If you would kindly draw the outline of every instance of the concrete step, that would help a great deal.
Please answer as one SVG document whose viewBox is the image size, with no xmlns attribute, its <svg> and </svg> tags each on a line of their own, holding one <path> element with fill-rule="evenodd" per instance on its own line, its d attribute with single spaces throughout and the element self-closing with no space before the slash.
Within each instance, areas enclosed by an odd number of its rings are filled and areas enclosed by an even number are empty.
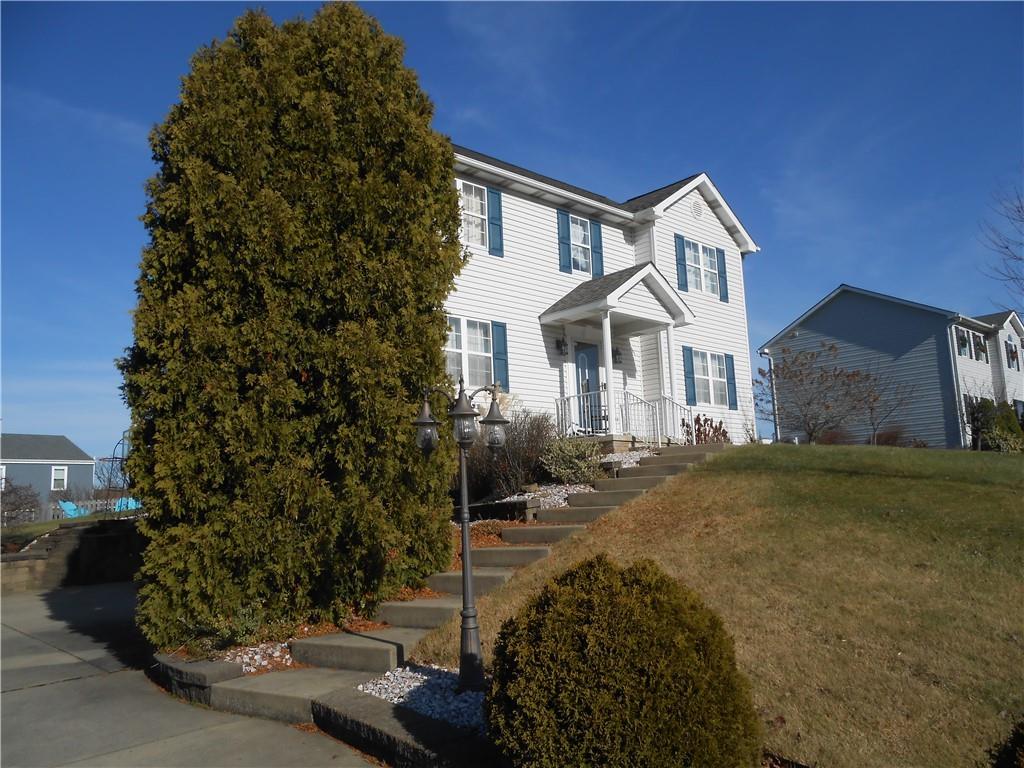
<svg viewBox="0 0 1024 768">
<path fill-rule="evenodd" d="M 472 548 L 471 553 L 471 559 L 474 569 L 478 567 L 511 568 L 524 566 L 536 560 L 546 557 L 550 554 L 550 548 L 546 546 L 510 546 L 506 547 L 492 547 Z"/>
<path fill-rule="evenodd" d="M 384 629 L 358 633 L 350 632 L 335 633 L 293 641 L 290 645 L 292 655 L 299 663 L 325 668 L 383 673 L 403 664 L 411 651 L 428 630 L 399 627 L 392 627 Z"/>
<path fill-rule="evenodd" d="M 405 627 L 431 629 L 441 625 L 462 608 L 462 596 L 446 596 L 438 598 L 426 598 L 407 601 L 394 601 L 382 603 L 375 618 L 396 627 Z"/>
<path fill-rule="evenodd" d="M 616 478 L 599 480 L 594 483 L 595 488 L 599 491 L 638 490 L 644 490 L 652 488 L 664 481 L 664 477 L 652 476 L 654 477 L 620 477 Z"/>
<path fill-rule="evenodd" d="M 639 464 L 641 467 L 648 466 L 661 466 L 678 464 L 683 463 L 698 463 L 703 462 L 706 458 L 707 454 L 702 453 L 698 454 L 688 454 L 684 456 L 668 455 L 648 456 L 640 459 Z"/>
<path fill-rule="evenodd" d="M 617 490 L 613 491 L 600 491 L 569 494 L 567 498 L 569 506 L 589 507 L 594 506 L 618 506 L 642 494 L 644 490 Z"/>
<path fill-rule="evenodd" d="M 535 525 L 531 526 L 522 526 L 503 528 L 501 537 L 507 542 L 516 544 L 535 543 L 554 543 L 586 529 L 585 525 Z M 544 511 L 538 510 L 538 515 Z"/>
<path fill-rule="evenodd" d="M 728 449 L 730 444 L 720 444 L 684 445 L 676 445 L 666 446 L 658 450 L 659 455 L 670 455 L 683 456 L 697 454 L 716 453 Z"/>
<path fill-rule="evenodd" d="M 658 477 L 663 478 L 674 475 L 686 470 L 691 466 L 691 463 L 676 463 L 678 464 L 651 465 L 633 467 L 620 470 L 620 477 L 627 478 L 650 477 Z"/>
<path fill-rule="evenodd" d="M 291 670 L 246 676 L 215 683 L 210 687 L 210 705 L 213 709 L 295 723 L 312 722 L 312 699 L 320 697 L 340 688 L 352 687 L 366 681 L 370 676 L 367 672 L 346 671 L 313 668 Z"/>
<path fill-rule="evenodd" d="M 477 567 L 476 554 L 477 550 L 473 550 L 473 591 L 475 596 L 481 596 L 501 586 L 511 578 L 514 572 L 511 568 L 485 567 Z M 427 580 L 427 585 L 436 591 L 462 595 L 462 573 L 461 569 L 456 571 L 442 572 L 431 575 Z"/>
<path fill-rule="evenodd" d="M 589 523 L 598 519 L 616 507 L 610 506 L 601 506 L 597 507 L 563 507 L 539 510 L 537 514 L 538 520 L 545 523 Z"/>
</svg>

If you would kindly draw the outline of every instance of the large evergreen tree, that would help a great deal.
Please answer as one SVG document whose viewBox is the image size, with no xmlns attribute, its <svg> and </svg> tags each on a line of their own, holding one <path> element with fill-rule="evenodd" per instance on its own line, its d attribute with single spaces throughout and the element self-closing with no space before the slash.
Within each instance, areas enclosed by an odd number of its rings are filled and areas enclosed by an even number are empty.
<svg viewBox="0 0 1024 768">
<path fill-rule="evenodd" d="M 442 347 L 447 325 L 441 308 L 461 264 L 452 148 L 431 126 L 432 106 L 403 60 L 403 45 L 352 4 L 329 4 L 312 19 L 276 25 L 263 13 L 245 13 L 226 39 L 196 53 L 176 104 L 150 137 L 158 172 L 150 181 L 144 223 L 151 238 L 141 260 L 133 345 L 120 363 L 132 424 L 128 473 L 147 514 L 141 525 L 150 539 L 141 573 L 139 623 L 150 640 L 163 646 L 204 638 L 235 639 L 261 623 L 342 616 L 348 606 L 370 604 L 404 582 L 447 565 L 449 551 L 447 492 L 452 453 L 425 460 L 416 452 L 411 424 L 422 387 L 444 382 Z"/>
</svg>

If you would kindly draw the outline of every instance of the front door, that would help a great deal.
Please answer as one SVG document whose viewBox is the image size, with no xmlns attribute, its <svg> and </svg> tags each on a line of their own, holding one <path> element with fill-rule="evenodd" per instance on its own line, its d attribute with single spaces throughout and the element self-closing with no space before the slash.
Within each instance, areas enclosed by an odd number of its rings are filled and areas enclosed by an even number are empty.
<svg viewBox="0 0 1024 768">
<path fill-rule="evenodd" d="M 579 418 L 579 426 L 584 433 L 592 434 L 601 427 L 601 414 L 600 389 L 598 367 L 598 347 L 592 344 L 579 343 L 575 344 L 577 394 L 580 395 Z"/>
</svg>

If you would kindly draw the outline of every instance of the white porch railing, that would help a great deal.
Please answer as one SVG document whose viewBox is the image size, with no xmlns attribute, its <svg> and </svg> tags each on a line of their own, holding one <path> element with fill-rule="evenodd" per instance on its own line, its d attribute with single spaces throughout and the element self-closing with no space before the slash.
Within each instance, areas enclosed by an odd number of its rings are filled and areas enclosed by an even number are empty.
<svg viewBox="0 0 1024 768">
<path fill-rule="evenodd" d="M 557 430 L 560 435 L 609 435 L 607 391 L 602 390 L 594 392 L 555 398 L 555 417 Z M 615 414 L 618 418 L 618 429 L 621 434 L 629 434 L 643 442 L 660 443 L 663 431 L 663 418 L 658 404 L 649 402 L 629 392 L 617 392 L 616 397 L 616 409 Z"/>
<path fill-rule="evenodd" d="M 657 404 L 649 402 L 627 391 L 618 392 L 618 405 L 622 432 L 649 443 L 660 444 L 662 435 L 660 412 Z"/>
<path fill-rule="evenodd" d="M 556 429 L 561 436 L 573 435 L 598 435 L 607 434 L 608 428 L 606 397 L 604 391 L 596 391 L 588 393 L 555 398 Z"/>
<path fill-rule="evenodd" d="M 693 435 L 693 413 L 692 408 L 681 404 L 671 398 L 662 396 L 657 402 L 662 414 L 664 434 L 670 440 L 681 442 L 684 438 L 684 424 L 688 425 L 690 435 Z"/>
</svg>

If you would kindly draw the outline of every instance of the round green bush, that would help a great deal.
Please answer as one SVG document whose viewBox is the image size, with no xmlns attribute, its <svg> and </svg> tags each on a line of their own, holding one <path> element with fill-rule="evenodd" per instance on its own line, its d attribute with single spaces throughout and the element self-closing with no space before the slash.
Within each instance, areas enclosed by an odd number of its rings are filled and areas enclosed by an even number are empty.
<svg viewBox="0 0 1024 768">
<path fill-rule="evenodd" d="M 763 741 L 747 683 L 736 667 L 733 644 L 719 617 L 704 605 L 695 593 L 672 580 L 651 561 L 642 561 L 622 570 L 603 555 L 579 564 L 547 585 L 537 597 L 503 625 L 495 647 L 492 686 L 485 703 L 491 737 L 515 766 L 656 766 L 725 768 L 756 765 L 760 757 Z"/>
</svg>

